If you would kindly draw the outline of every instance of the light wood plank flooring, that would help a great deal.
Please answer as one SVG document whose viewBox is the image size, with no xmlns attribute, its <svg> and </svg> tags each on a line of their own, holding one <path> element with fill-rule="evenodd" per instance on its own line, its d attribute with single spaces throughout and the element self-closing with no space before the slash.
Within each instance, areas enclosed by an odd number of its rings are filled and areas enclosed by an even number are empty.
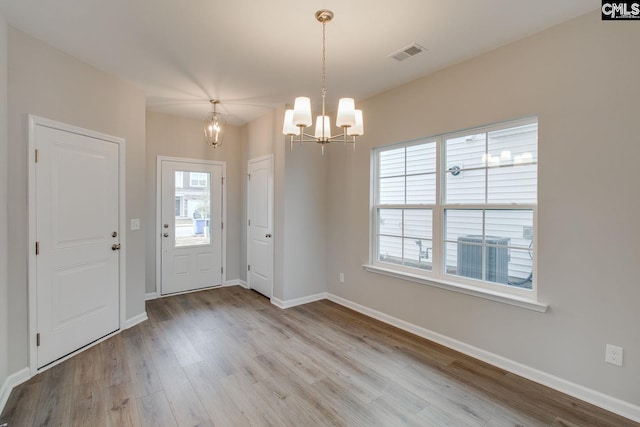
<svg viewBox="0 0 640 427">
<path fill-rule="evenodd" d="M 613 414 L 379 322 L 328 301 L 321 301 L 286 310 L 277 309 L 262 296 L 239 287 L 230 287 L 159 299 L 147 303 L 149 320 L 117 335 L 46 371 L 14 389 L 0 420 L 10 427 L 31 426 L 324 426 L 632 426 L 637 424 Z"/>
</svg>

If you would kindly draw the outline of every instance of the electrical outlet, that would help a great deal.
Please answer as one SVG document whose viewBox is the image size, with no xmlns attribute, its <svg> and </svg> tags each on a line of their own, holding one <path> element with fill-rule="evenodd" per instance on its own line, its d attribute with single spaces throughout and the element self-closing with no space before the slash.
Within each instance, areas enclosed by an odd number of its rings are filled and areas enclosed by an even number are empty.
<svg viewBox="0 0 640 427">
<path fill-rule="evenodd" d="M 339 279 L 340 283 L 344 283 L 345 281 L 344 277 L 344 273 L 339 273 Z"/>
<path fill-rule="evenodd" d="M 624 348 L 609 344 L 606 344 L 605 362 L 618 366 L 623 366 L 623 349 Z"/>
<path fill-rule="evenodd" d="M 532 240 L 533 238 L 533 227 L 529 226 L 523 226 L 523 239 Z"/>
</svg>

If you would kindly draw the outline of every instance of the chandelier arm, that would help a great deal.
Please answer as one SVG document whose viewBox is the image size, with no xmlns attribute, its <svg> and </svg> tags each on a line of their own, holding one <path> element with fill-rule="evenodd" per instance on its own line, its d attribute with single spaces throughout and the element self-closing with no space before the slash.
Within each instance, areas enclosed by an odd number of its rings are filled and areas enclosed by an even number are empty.
<svg viewBox="0 0 640 427">
<path fill-rule="evenodd" d="M 343 139 L 343 142 L 352 142 L 348 140 L 349 136 L 346 132 L 343 132 L 343 133 L 329 137 L 328 140 L 331 141 L 339 139 Z"/>
<path fill-rule="evenodd" d="M 299 139 L 295 135 L 291 135 L 290 142 L 307 143 L 329 143 L 339 139 L 343 140 L 339 142 L 352 143 L 356 143 L 355 136 L 349 136 L 346 132 L 334 136 L 322 138 L 318 138 L 310 134 L 304 133 L 299 134 Z"/>
</svg>

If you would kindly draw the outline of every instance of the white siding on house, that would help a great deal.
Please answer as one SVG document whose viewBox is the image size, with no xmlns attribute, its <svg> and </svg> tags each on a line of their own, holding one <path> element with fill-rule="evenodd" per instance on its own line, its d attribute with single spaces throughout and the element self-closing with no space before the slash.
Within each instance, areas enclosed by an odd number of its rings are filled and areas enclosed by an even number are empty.
<svg viewBox="0 0 640 427">
<path fill-rule="evenodd" d="M 478 134 L 477 133 L 445 139 L 446 170 L 451 171 L 456 170 L 456 173 L 448 172 L 445 177 L 445 199 L 447 204 L 468 203 L 529 203 L 534 204 L 537 200 L 537 123 Z"/>
</svg>

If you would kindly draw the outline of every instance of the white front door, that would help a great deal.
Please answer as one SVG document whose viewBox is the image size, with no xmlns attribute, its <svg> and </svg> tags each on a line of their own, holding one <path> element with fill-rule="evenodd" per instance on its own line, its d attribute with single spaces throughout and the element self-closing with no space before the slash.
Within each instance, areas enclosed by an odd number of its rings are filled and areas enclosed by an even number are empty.
<svg viewBox="0 0 640 427">
<path fill-rule="evenodd" d="M 37 368 L 42 367 L 118 329 L 119 325 L 119 246 L 120 242 L 119 213 L 119 144 L 97 138 L 40 125 L 35 125 L 35 142 L 38 155 L 35 167 L 36 233 L 36 310 L 38 339 L 37 354 Z"/>
<path fill-rule="evenodd" d="M 161 291 L 162 295 L 221 285 L 223 281 L 222 259 L 223 253 L 223 225 L 222 216 L 224 163 L 191 161 L 160 160 L 161 178 L 161 221 L 159 228 L 161 243 Z"/>
<path fill-rule="evenodd" d="M 248 283 L 249 287 L 270 298 L 272 294 L 273 280 L 273 184 L 273 156 L 261 158 L 249 161 L 248 166 L 248 250 L 247 256 L 248 270 Z"/>
</svg>

